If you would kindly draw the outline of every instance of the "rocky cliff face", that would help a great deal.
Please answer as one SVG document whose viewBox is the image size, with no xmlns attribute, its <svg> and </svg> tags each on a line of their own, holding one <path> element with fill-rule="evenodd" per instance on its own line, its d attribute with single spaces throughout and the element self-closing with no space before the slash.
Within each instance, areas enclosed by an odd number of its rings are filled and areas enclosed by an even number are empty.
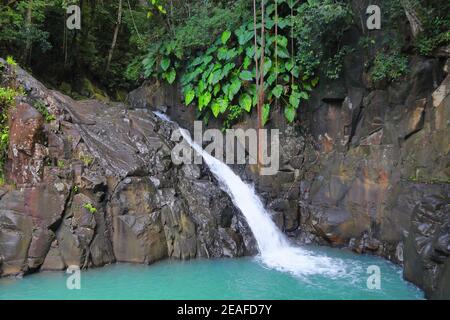
<svg viewBox="0 0 450 320">
<path fill-rule="evenodd" d="M 450 247 L 449 236 L 450 210 L 449 160 L 450 78 L 447 74 L 449 65 L 435 59 L 415 58 L 411 64 L 410 76 L 402 83 L 379 89 L 364 86 L 356 87 L 345 84 L 345 92 L 329 95 L 328 87 L 316 92 L 309 106 L 309 112 L 306 116 L 315 147 L 315 155 L 306 153 L 305 160 L 314 161 L 304 174 L 308 177 L 299 182 L 300 226 L 298 236 L 309 241 L 347 246 L 358 252 L 368 252 L 380 255 L 397 263 L 403 263 L 405 278 L 422 287 L 430 298 L 450 297 L 448 270 Z M 344 83 L 333 83 L 338 86 Z"/>
<path fill-rule="evenodd" d="M 405 278 L 423 288 L 429 298 L 450 298 L 450 280 L 448 270 L 450 247 L 448 226 L 450 222 L 450 159 L 449 155 L 450 81 L 448 74 L 449 63 L 444 60 L 417 57 L 412 60 L 409 77 L 401 83 L 390 85 L 382 89 L 371 87 L 365 80 L 365 75 L 348 63 L 343 80 L 321 84 L 301 113 L 303 132 L 299 129 L 286 127 L 282 144 L 284 167 L 276 179 L 260 180 L 261 191 L 265 192 L 268 204 L 278 216 L 279 225 L 289 234 L 306 242 L 348 247 L 357 252 L 376 254 L 403 265 Z M 285 191 L 286 182 L 292 184 L 282 198 L 277 190 Z M 357 65 L 364 65 L 361 60 Z"/>
<path fill-rule="evenodd" d="M 10 125 L 10 140 L 6 170 L 7 184 L 0 188 L 0 276 L 24 274 L 40 270 L 61 270 L 72 264 L 86 268 L 116 262 L 150 263 L 165 258 L 188 259 L 196 257 L 233 257 L 255 253 L 255 242 L 245 220 L 235 208 L 226 193 L 221 191 L 206 168 L 198 165 L 173 166 L 171 151 L 174 145 L 170 138 L 175 125 L 160 120 L 148 109 L 129 110 L 122 104 L 104 104 L 97 101 L 76 101 L 57 92 L 49 90 L 21 69 L 8 67 L 4 79 L 14 79 L 27 93 L 9 113 Z M 47 122 L 33 105 L 42 103 L 57 119 Z"/>
<path fill-rule="evenodd" d="M 280 146 L 281 168 L 276 176 L 260 176 L 254 173 L 251 166 L 236 168 L 241 177 L 254 182 L 267 207 L 273 212 L 273 219 L 288 235 L 305 243 L 313 243 L 349 248 L 360 253 L 376 254 L 404 266 L 404 277 L 424 289 L 428 298 L 450 298 L 449 258 L 450 252 L 450 142 L 450 83 L 448 55 L 432 57 L 412 57 L 408 74 L 402 81 L 391 84 L 373 84 L 364 70 L 365 57 L 357 51 L 347 57 L 342 78 L 335 81 L 322 81 L 300 113 L 300 121 L 294 126 L 286 124 L 281 111 L 272 115 L 267 128 L 281 128 Z M 164 107 L 172 118 L 187 128 L 192 128 L 195 113 L 182 106 L 176 89 L 155 84 L 147 84 L 130 94 L 129 101 L 143 107 Z M 256 127 L 255 117 L 248 117 L 235 126 L 243 129 Z M 219 126 L 213 122 L 210 127 Z"/>
</svg>

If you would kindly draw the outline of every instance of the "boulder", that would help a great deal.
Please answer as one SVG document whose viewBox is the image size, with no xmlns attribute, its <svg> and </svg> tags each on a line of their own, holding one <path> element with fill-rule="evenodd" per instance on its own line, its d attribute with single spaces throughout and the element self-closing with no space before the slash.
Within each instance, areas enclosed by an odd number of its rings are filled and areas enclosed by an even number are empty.
<svg viewBox="0 0 450 320">
<path fill-rule="evenodd" d="M 42 178 L 43 161 L 47 151 L 43 144 L 43 131 L 44 121 L 42 115 L 30 105 L 26 103 L 18 103 L 15 108 L 11 108 L 9 114 L 9 125 L 10 129 L 9 138 L 8 158 L 6 168 L 6 176 L 7 180 L 18 185 L 23 184 L 40 182 Z"/>
<path fill-rule="evenodd" d="M 156 190 L 150 179 L 134 177 L 126 179 L 118 185 L 109 205 L 109 213 L 112 217 L 113 236 L 112 240 L 114 252 L 117 261 L 122 262 L 150 263 L 161 259 L 167 256 L 167 251 L 166 240 L 161 220 L 161 212 L 157 210 L 156 201 Z"/>
<path fill-rule="evenodd" d="M 42 265 L 49 250 L 51 244 L 55 237 L 54 232 L 61 219 L 65 206 L 67 194 L 60 194 L 53 185 L 49 185 L 39 184 L 34 187 L 26 188 L 19 190 L 12 190 L 3 195 L 0 201 L 0 253 L 3 257 L 3 275 L 26 273 L 38 269 Z"/>
<path fill-rule="evenodd" d="M 56 240 L 52 242 L 50 249 L 46 257 L 44 262 L 41 267 L 41 270 L 46 271 L 58 271 L 63 270 L 67 267 L 63 260 L 59 246 L 57 240 Z"/>
<path fill-rule="evenodd" d="M 449 291 L 448 272 L 448 265 L 450 253 L 450 245 L 449 238 L 450 226 L 449 193 L 441 194 L 436 190 L 439 193 L 429 193 L 414 209 L 411 223 L 411 227 L 407 236 L 404 249 L 404 274 L 406 279 L 421 287 L 426 291 L 429 298 L 438 299 L 450 299 Z"/>
<path fill-rule="evenodd" d="M 33 221 L 31 216 L 26 214 L 24 194 L 18 191 L 13 190 L 8 192 L 1 197 L 0 202 L 0 255 L 2 258 L 2 263 L 1 268 L 3 276 L 19 274 L 27 270 L 28 249 L 32 240 Z"/>
</svg>

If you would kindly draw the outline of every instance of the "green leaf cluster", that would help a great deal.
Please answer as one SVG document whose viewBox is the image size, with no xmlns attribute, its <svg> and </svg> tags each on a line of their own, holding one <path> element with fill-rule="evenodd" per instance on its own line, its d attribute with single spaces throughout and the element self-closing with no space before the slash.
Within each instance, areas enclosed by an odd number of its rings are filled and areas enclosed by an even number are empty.
<svg viewBox="0 0 450 320">
<path fill-rule="evenodd" d="M 329 78 L 334 79 L 339 78 L 345 53 L 340 45 L 345 32 L 349 29 L 353 22 L 353 13 L 350 5 L 347 1 L 324 0 L 308 0 L 293 8 L 294 13 L 293 20 L 293 34 L 296 44 L 295 59 L 297 64 L 308 76 L 312 77 L 321 71 Z"/>
<path fill-rule="evenodd" d="M 249 113 L 257 106 L 256 69 L 255 59 L 261 58 L 261 49 L 255 52 L 254 39 L 254 27 L 253 22 L 247 21 L 234 31 L 226 30 L 218 37 L 215 43 L 190 61 L 181 79 L 184 96 L 184 102 L 187 107 L 195 102 L 200 117 L 208 119 L 212 116 L 224 120 L 225 127 L 229 126 L 245 112 Z M 264 76 L 265 102 L 263 112 L 263 119 L 264 125 L 269 119 L 271 106 L 278 100 L 283 107 L 285 117 L 289 122 L 293 122 L 301 102 L 309 98 L 309 92 L 318 82 L 318 78 L 311 78 L 297 66 L 290 52 L 289 43 L 290 17 L 278 16 L 278 30 L 275 32 L 275 5 L 269 5 L 266 12 L 265 23 L 265 40 L 264 65 L 262 69 Z M 280 11 L 287 1 L 279 0 Z M 262 38 L 257 38 L 259 44 Z"/>
<path fill-rule="evenodd" d="M 167 12 L 161 0 L 148 0 L 149 5 L 150 5 L 152 10 L 148 11 L 147 16 L 149 18 L 153 16 L 155 11 L 162 14 L 167 14 Z"/>
<path fill-rule="evenodd" d="M 181 52 L 175 50 L 174 42 L 168 42 L 153 48 L 155 52 L 151 51 L 143 61 L 144 74 L 145 78 L 154 77 L 167 81 L 170 85 L 176 80 L 177 74 L 177 70 L 180 66 L 180 62 L 182 58 Z"/>
<path fill-rule="evenodd" d="M 48 122 L 54 121 L 57 118 L 49 112 L 44 102 L 40 101 L 36 101 L 34 104 L 35 109 L 43 116 L 45 121 Z"/>
<path fill-rule="evenodd" d="M 416 7 L 420 14 L 423 30 L 415 41 L 414 45 L 419 54 L 426 56 L 430 56 L 438 47 L 450 44 L 450 1 L 445 1 L 434 1 L 432 5 L 428 2 L 422 1 Z"/>
<path fill-rule="evenodd" d="M 150 21 L 154 27 L 154 31 L 150 36 L 147 52 L 142 62 L 143 78 L 156 78 L 165 80 L 169 82 L 176 79 L 179 72 L 197 51 L 202 50 L 213 44 L 216 39 L 225 30 L 232 30 L 244 20 L 248 20 L 250 13 L 250 3 L 246 0 L 237 0 L 233 1 L 217 0 L 208 1 L 194 0 L 188 4 L 183 1 L 174 1 L 170 4 L 172 9 L 165 15 L 154 16 Z M 135 65 L 130 65 L 127 74 L 136 79 Z M 169 65 L 168 71 L 163 70 Z"/>
<path fill-rule="evenodd" d="M 3 170 L 7 155 L 9 143 L 9 136 L 8 115 L 10 108 L 15 105 L 15 98 L 24 93 L 19 90 L 9 87 L 4 87 L 0 86 L 0 178 L 3 178 Z"/>
<path fill-rule="evenodd" d="M 377 82 L 382 81 L 386 81 L 391 82 L 395 81 L 399 79 L 406 74 L 407 69 L 408 65 L 408 61 L 407 57 L 403 55 L 398 52 L 387 54 L 383 52 L 379 52 L 375 57 L 374 61 L 373 66 L 370 71 L 370 73 L 372 80 Z"/>
<path fill-rule="evenodd" d="M 82 206 L 86 209 L 91 213 L 94 214 L 98 211 L 97 210 L 91 203 L 86 203 Z"/>
</svg>

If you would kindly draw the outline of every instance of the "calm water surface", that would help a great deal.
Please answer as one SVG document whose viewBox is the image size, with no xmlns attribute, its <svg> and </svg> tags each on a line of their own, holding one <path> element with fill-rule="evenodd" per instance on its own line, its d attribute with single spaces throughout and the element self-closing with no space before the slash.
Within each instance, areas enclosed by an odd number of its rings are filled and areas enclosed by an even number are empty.
<svg viewBox="0 0 450 320">
<path fill-rule="evenodd" d="M 149 265 L 116 264 L 100 268 L 81 271 L 81 290 L 67 290 L 66 285 L 68 275 L 63 272 L 43 272 L 27 276 L 22 279 L 12 278 L 0 278 L 0 299 L 423 299 L 423 293 L 416 287 L 402 279 L 400 268 L 380 258 L 363 255 L 357 255 L 344 250 L 313 247 L 314 252 L 342 261 L 346 271 L 334 276 L 317 274 L 305 276 L 300 276 L 267 268 L 255 258 L 179 261 L 165 261 Z M 373 264 L 381 269 L 381 290 L 371 290 L 367 288 L 367 268 Z"/>
</svg>

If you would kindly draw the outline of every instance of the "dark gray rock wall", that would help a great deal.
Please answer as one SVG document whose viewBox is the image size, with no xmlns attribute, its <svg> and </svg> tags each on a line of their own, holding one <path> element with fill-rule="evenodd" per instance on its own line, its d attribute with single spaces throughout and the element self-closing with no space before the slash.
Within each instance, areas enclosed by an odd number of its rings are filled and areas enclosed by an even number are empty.
<svg viewBox="0 0 450 320">
<path fill-rule="evenodd" d="M 29 273 L 41 270 L 61 270 L 72 264 L 85 268 L 99 266 L 115 262 L 151 263 L 165 258 L 188 259 L 199 257 L 234 257 L 256 253 L 255 241 L 242 215 L 236 210 L 227 194 L 220 189 L 206 167 L 199 165 L 175 166 L 171 160 L 171 151 L 175 143 L 169 139 L 176 125 L 161 121 L 146 109 L 129 109 L 123 104 L 104 104 L 94 100 L 76 101 L 57 92 L 49 90 L 18 67 L 15 71 L 18 82 L 28 93 L 11 111 L 10 118 L 11 136 L 6 169 L 7 184 L 0 189 L 0 275 L 4 276 Z M 57 119 L 46 124 L 40 113 L 31 105 L 41 100 Z"/>
</svg>

